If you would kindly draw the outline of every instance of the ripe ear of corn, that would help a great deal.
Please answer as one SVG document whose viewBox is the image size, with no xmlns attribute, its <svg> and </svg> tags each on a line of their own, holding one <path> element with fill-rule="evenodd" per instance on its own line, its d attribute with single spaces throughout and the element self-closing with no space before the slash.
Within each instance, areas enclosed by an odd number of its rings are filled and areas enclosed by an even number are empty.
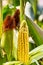
<svg viewBox="0 0 43 65">
<path fill-rule="evenodd" d="M 23 64 L 27 64 L 29 60 L 29 50 L 28 37 L 28 27 L 25 20 L 23 20 L 21 25 L 20 28 L 18 36 L 18 43 L 17 56 L 18 60 L 22 62 Z"/>
</svg>

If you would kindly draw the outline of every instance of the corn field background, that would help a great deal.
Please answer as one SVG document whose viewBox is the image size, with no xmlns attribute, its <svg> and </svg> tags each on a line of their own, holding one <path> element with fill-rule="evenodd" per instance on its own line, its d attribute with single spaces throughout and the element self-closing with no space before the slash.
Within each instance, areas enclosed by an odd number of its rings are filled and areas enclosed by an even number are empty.
<svg viewBox="0 0 43 65">
<path fill-rule="evenodd" d="M 0 0 L 0 65 L 43 65 L 43 0 Z"/>
</svg>

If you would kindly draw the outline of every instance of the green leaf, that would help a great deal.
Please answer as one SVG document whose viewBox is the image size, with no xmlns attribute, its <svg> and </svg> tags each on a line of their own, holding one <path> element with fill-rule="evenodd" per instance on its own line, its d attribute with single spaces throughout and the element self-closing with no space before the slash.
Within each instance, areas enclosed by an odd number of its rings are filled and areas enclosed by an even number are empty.
<svg viewBox="0 0 43 65">
<path fill-rule="evenodd" d="M 30 58 L 30 64 L 36 62 L 37 65 L 39 65 L 37 61 L 38 60 L 42 58 L 43 58 L 43 45 L 41 45 L 37 47 L 36 48 L 29 52 Z"/>
<path fill-rule="evenodd" d="M 43 44 L 43 32 L 38 25 L 33 22 L 33 21 L 29 19 L 30 18 L 26 16 L 26 19 L 27 23 L 30 33 L 36 44 L 38 46 L 42 44 Z"/>
<path fill-rule="evenodd" d="M 35 54 L 40 52 L 43 51 L 43 45 L 41 45 L 37 47 L 31 51 L 30 51 L 29 55 L 30 53 L 30 56 L 36 55 Z"/>
<path fill-rule="evenodd" d="M 14 7 L 17 6 L 21 5 L 20 4 L 20 0 L 12 0 L 12 3 Z"/>
<path fill-rule="evenodd" d="M 29 49 L 30 51 L 34 49 L 36 46 L 36 45 L 31 42 L 29 42 L 30 44 L 29 45 Z"/>
<path fill-rule="evenodd" d="M 32 9 L 34 13 L 35 18 L 37 14 L 37 0 L 28 0 L 28 2 L 30 2 Z"/>
<path fill-rule="evenodd" d="M 42 58 L 43 58 L 43 52 L 40 52 L 34 55 L 35 56 L 30 57 L 30 64 L 34 62 L 36 61 L 34 60 L 38 60 Z"/>
<path fill-rule="evenodd" d="M 3 65 L 19 65 L 23 64 L 19 61 L 13 61 L 9 62 L 3 63 Z"/>
<path fill-rule="evenodd" d="M 12 14 L 12 10 L 8 7 L 10 6 L 8 5 L 4 7 L 2 13 L 3 11 L 3 21 L 9 13 L 11 15 Z"/>
<path fill-rule="evenodd" d="M 35 62 L 31 64 L 29 65 L 37 65 Z"/>
</svg>

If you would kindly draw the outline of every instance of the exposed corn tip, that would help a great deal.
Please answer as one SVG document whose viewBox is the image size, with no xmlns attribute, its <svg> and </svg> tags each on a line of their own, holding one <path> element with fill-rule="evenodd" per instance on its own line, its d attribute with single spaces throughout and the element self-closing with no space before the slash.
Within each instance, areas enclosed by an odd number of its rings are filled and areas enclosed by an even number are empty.
<svg viewBox="0 0 43 65">
<path fill-rule="evenodd" d="M 25 21 L 24 19 L 21 24 L 18 36 L 18 46 L 17 53 L 18 57 L 17 55 L 19 61 L 23 62 L 23 63 L 27 64 L 29 60 L 29 50 L 28 37 L 28 27 L 26 22 Z"/>
</svg>

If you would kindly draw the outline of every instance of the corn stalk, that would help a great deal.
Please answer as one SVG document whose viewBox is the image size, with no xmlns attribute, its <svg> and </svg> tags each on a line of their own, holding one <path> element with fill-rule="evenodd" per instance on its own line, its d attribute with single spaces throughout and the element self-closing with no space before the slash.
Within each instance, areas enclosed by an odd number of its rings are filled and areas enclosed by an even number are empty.
<svg viewBox="0 0 43 65">
<path fill-rule="evenodd" d="M 24 12 L 25 4 L 25 0 L 20 0 L 20 22 L 23 20 L 25 16 L 24 17 Z"/>
</svg>

